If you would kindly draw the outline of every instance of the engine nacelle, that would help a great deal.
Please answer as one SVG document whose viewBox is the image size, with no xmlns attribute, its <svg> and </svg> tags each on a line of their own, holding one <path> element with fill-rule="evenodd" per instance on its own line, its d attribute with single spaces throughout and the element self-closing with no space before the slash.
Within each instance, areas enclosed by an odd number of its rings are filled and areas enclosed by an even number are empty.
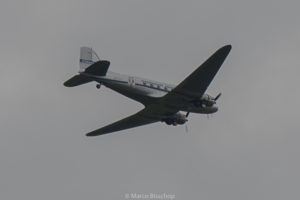
<svg viewBox="0 0 300 200">
<path fill-rule="evenodd" d="M 187 122 L 188 121 L 186 115 L 183 114 L 179 112 L 178 112 L 173 115 L 169 116 L 161 121 L 165 122 L 168 125 L 173 125 L 175 126 L 179 124 L 180 125 L 181 125 Z"/>
<path fill-rule="evenodd" d="M 214 98 L 206 94 L 204 94 L 200 100 L 196 100 L 193 102 L 196 107 L 210 107 L 214 105 L 215 103 L 216 105 L 216 102 Z"/>
</svg>

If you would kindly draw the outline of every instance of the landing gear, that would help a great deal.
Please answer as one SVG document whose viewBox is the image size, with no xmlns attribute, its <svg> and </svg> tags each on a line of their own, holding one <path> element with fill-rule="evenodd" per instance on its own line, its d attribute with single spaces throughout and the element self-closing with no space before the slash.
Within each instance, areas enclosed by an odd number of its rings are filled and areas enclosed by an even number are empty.
<svg viewBox="0 0 300 200">
<path fill-rule="evenodd" d="M 180 113 L 182 112 L 178 112 L 172 115 L 167 116 L 160 121 L 167 123 L 165 124 L 170 125 L 176 126 L 177 125 L 181 125 L 187 122 L 188 121 L 187 118 L 189 112 L 186 114 Z"/>
<path fill-rule="evenodd" d="M 176 125 L 180 124 L 184 124 L 177 121 L 174 119 L 167 119 L 162 122 L 164 122 L 168 125 L 178 126 Z"/>
<path fill-rule="evenodd" d="M 161 121 L 164 122 L 168 125 L 178 126 L 177 125 L 178 123 L 173 119 L 168 119 Z"/>
</svg>

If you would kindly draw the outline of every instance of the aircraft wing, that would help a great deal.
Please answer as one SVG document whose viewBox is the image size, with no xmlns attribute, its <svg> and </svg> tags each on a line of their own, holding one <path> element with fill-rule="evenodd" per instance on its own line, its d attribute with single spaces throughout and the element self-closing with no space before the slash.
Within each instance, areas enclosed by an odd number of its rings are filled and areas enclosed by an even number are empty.
<svg viewBox="0 0 300 200">
<path fill-rule="evenodd" d="M 220 68 L 231 49 L 231 45 L 226 45 L 218 50 L 200 66 L 191 74 L 177 86 L 169 93 L 165 96 L 167 100 L 170 96 L 173 99 L 177 97 L 187 97 L 192 99 L 201 98 L 202 96 L 205 92 L 209 85 Z"/>
<path fill-rule="evenodd" d="M 185 103 L 184 99 L 194 99 L 201 98 L 226 58 L 229 53 L 231 49 L 231 45 L 227 45 L 219 49 L 189 76 L 170 92 L 160 99 L 162 100 L 157 104 L 150 105 L 145 108 L 137 113 L 121 120 L 86 134 L 88 136 L 95 136 L 123 130 L 140 126 L 160 121 L 164 116 L 171 115 L 179 111 L 177 106 L 180 104 Z"/>
<path fill-rule="evenodd" d="M 149 106 L 140 111 L 135 114 L 116 122 L 86 134 L 88 136 L 96 136 L 110 133 L 123 130 L 145 125 L 148 124 L 160 121 L 164 115 L 168 114 L 172 114 L 177 112 L 177 110 L 173 110 L 163 109 L 157 107 Z"/>
</svg>

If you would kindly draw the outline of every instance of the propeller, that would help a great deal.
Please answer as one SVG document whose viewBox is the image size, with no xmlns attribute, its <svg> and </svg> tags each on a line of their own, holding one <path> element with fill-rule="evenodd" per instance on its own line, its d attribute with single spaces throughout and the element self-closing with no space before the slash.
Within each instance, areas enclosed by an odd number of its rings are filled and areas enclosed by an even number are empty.
<svg viewBox="0 0 300 200">
<path fill-rule="evenodd" d="M 188 133 L 188 126 L 186 122 L 185 125 L 185 132 Z M 189 116 L 190 112 L 188 111 L 185 116 L 187 118 Z"/>
<path fill-rule="evenodd" d="M 215 116 L 211 113 L 212 114 L 208 114 L 206 115 L 208 120 L 209 120 Z"/>
<path fill-rule="evenodd" d="M 214 101 L 217 101 L 221 95 L 223 93 L 219 93 L 214 99 Z"/>
<path fill-rule="evenodd" d="M 186 115 L 186 119 L 188 117 L 190 112 L 187 112 Z"/>
<path fill-rule="evenodd" d="M 185 126 L 185 132 L 188 133 L 188 127 L 186 123 Z"/>
</svg>

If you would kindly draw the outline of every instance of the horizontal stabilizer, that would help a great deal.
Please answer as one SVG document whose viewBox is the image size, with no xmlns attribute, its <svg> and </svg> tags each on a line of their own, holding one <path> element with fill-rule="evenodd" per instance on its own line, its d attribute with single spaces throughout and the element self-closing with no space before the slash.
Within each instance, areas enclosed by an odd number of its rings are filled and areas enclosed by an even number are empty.
<svg viewBox="0 0 300 200">
<path fill-rule="evenodd" d="M 80 75 L 76 75 L 71 78 L 64 83 L 64 86 L 68 87 L 72 87 L 80 85 L 93 81 L 93 80 L 89 78 L 79 74 Z"/>
<path fill-rule="evenodd" d="M 102 60 L 97 62 L 96 62 L 87 68 L 85 69 L 84 73 L 85 73 L 97 76 L 105 76 L 109 67 L 110 63 L 109 61 Z"/>
</svg>

